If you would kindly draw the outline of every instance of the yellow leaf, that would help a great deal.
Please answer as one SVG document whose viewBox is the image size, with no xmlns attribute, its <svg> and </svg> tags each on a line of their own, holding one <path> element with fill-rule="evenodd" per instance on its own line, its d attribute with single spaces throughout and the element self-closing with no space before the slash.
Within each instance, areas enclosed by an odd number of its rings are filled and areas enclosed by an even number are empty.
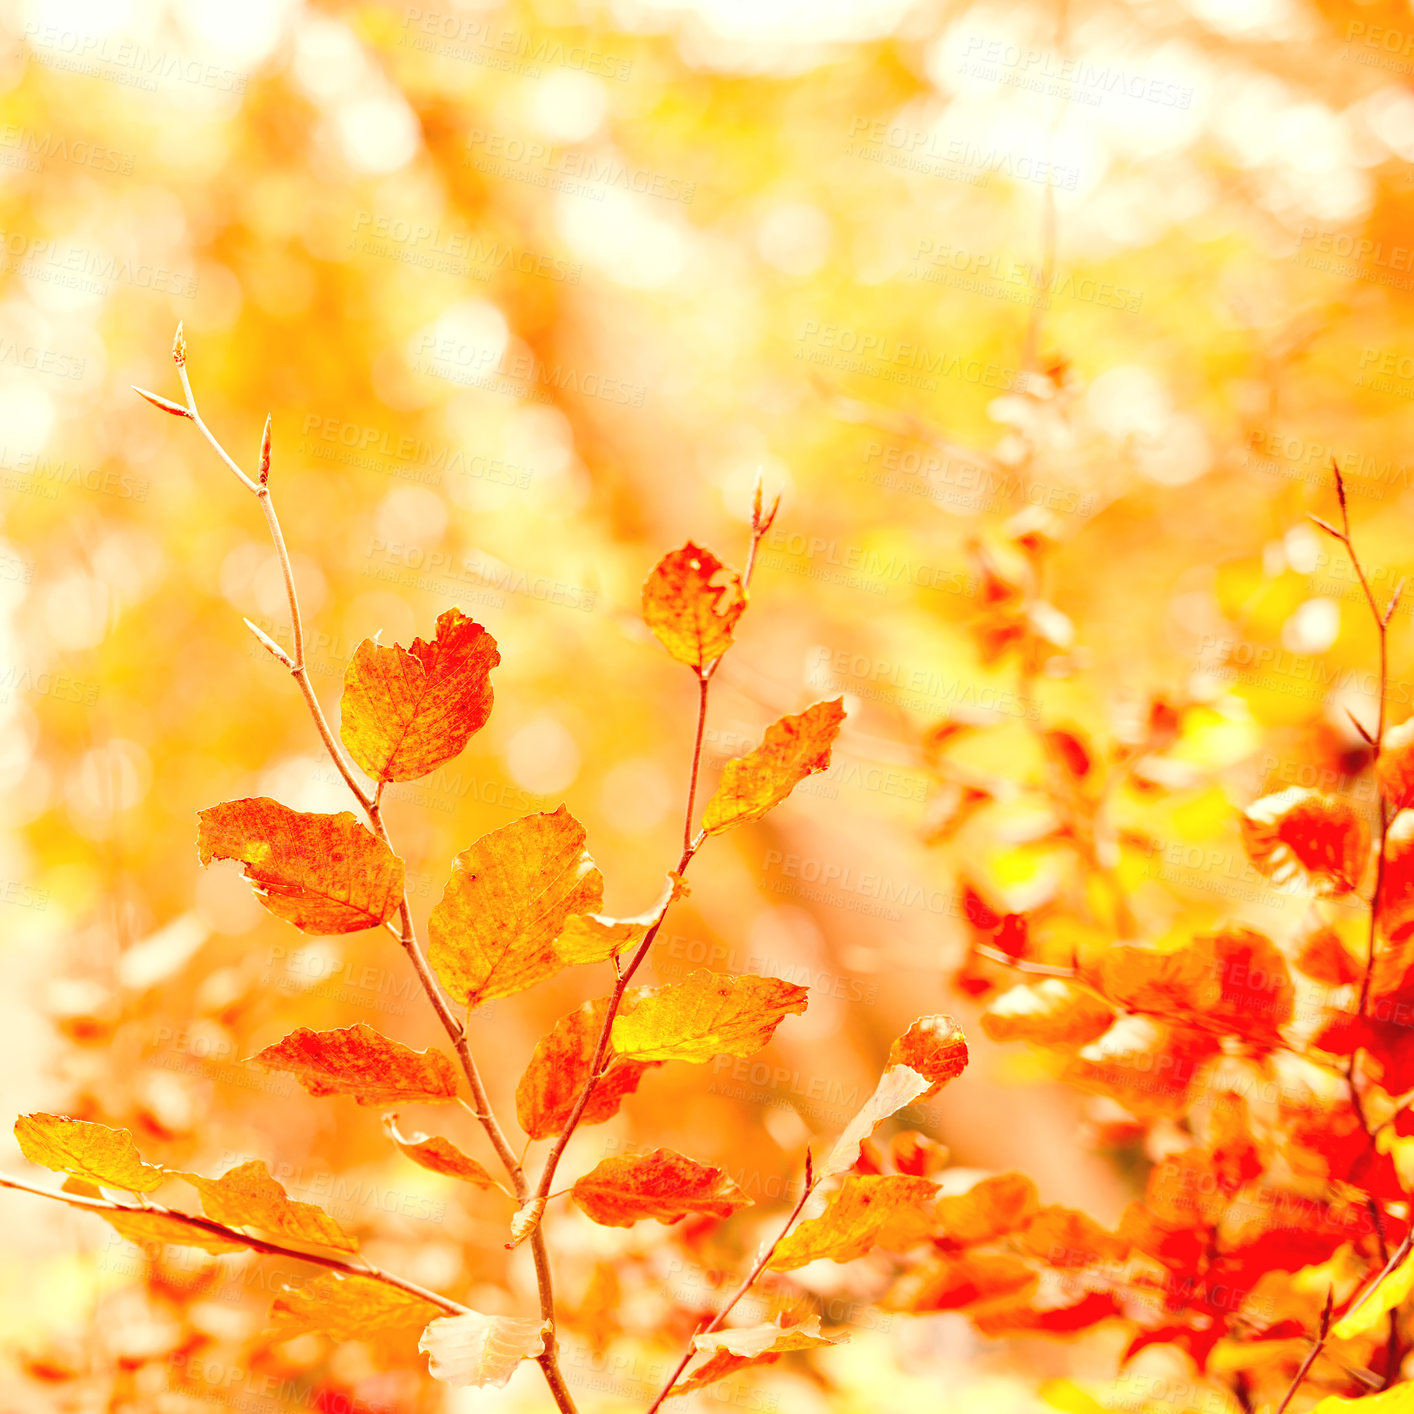
<svg viewBox="0 0 1414 1414">
<path fill-rule="evenodd" d="M 1373 1287 L 1363 1301 L 1334 1324 L 1332 1332 L 1337 1339 L 1350 1339 L 1369 1330 L 1382 1321 L 1388 1312 L 1402 1304 L 1414 1289 L 1414 1253 L 1410 1253 L 1400 1264 Z"/>
<path fill-rule="evenodd" d="M 489 1189 L 500 1186 L 484 1166 L 464 1153 L 445 1138 L 417 1133 L 405 1136 L 398 1131 L 396 1114 L 384 1114 L 382 1121 L 385 1131 L 393 1144 L 409 1159 L 427 1170 L 460 1180 L 482 1189 Z"/>
<path fill-rule="evenodd" d="M 796 1326 L 786 1327 L 773 1323 L 694 1336 L 693 1345 L 698 1354 L 711 1354 L 710 1358 L 689 1373 L 683 1382 L 672 1387 L 671 1395 L 685 1395 L 745 1368 L 775 1363 L 781 1354 L 840 1344 L 849 1339 L 847 1334 L 832 1338 L 821 1335 L 819 1316 L 811 1315 Z"/>
<path fill-rule="evenodd" d="M 505 1386 L 521 1361 L 543 1353 L 546 1323 L 537 1320 L 485 1315 L 474 1311 L 433 1320 L 423 1332 L 418 1349 L 429 1355 L 430 1376 L 453 1387 L 478 1386 Z"/>
<path fill-rule="evenodd" d="M 595 912 L 602 903 L 603 878 L 585 848 L 586 831 L 563 806 L 554 812 L 530 815 L 485 835 L 457 857 L 443 897 L 431 912 L 429 961 L 455 1003 L 475 1007 L 488 1000 L 523 991 L 564 968 L 555 946 L 569 915 Z"/>
<path fill-rule="evenodd" d="M 283 1188 L 269 1173 L 264 1163 L 257 1160 L 240 1165 L 214 1180 L 190 1173 L 178 1174 L 199 1190 L 204 1213 L 213 1220 L 234 1227 L 250 1227 L 308 1244 L 328 1247 L 344 1251 L 356 1251 L 358 1243 L 317 1205 L 290 1200 Z"/>
<path fill-rule="evenodd" d="M 433 641 L 415 639 L 410 649 L 363 640 L 346 670 L 341 708 L 341 738 L 356 762 L 376 781 L 408 781 L 421 778 L 460 753 L 489 717 L 494 697 L 488 674 L 501 660 L 495 641 L 484 628 L 452 607 L 439 616 Z"/>
<path fill-rule="evenodd" d="M 105 1210 L 97 1213 L 115 1228 L 122 1237 L 144 1248 L 156 1243 L 195 1247 L 215 1255 L 248 1249 L 248 1245 L 238 1240 L 228 1240 L 163 1213 L 134 1209 L 121 1211 Z"/>
<path fill-rule="evenodd" d="M 726 764 L 717 790 L 704 812 L 703 827 L 709 835 L 759 819 L 786 798 L 802 780 L 829 767 L 832 747 L 845 717 L 842 699 L 816 703 L 799 715 L 786 715 L 768 728 L 761 746 Z"/>
<path fill-rule="evenodd" d="M 21 1151 L 32 1163 L 56 1171 L 63 1172 L 105 1188 L 144 1193 L 154 1191 L 167 1177 L 162 1167 L 148 1165 L 140 1158 L 131 1133 L 125 1129 L 114 1129 L 102 1124 L 43 1113 L 20 1116 L 13 1129 Z"/>
<path fill-rule="evenodd" d="M 729 975 L 698 968 L 681 983 L 649 989 L 630 1011 L 615 1018 L 610 1041 L 615 1054 L 634 1061 L 675 1060 L 703 1063 L 720 1054 L 745 1057 L 766 1046 L 784 1015 L 805 1011 L 808 989 L 776 978 Z"/>
<path fill-rule="evenodd" d="M 650 573 L 643 587 L 642 608 L 644 620 L 673 658 L 701 672 L 723 654 L 732 641 L 732 632 L 747 603 L 739 573 L 723 564 L 713 553 L 689 541 L 685 546 L 664 556 Z"/>
<path fill-rule="evenodd" d="M 1407 1382 L 1378 1393 L 1354 1398 L 1331 1396 L 1322 1399 L 1314 1408 L 1311 1414 L 1414 1414 L 1414 1383 Z"/>
<path fill-rule="evenodd" d="M 664 892 L 650 909 L 636 916 L 618 919 L 599 914 L 582 914 L 569 916 L 554 946 L 561 962 L 567 965 L 581 965 L 607 961 L 639 944 L 652 926 L 660 920 L 672 902 L 688 893 L 688 887 L 678 874 L 670 873 Z"/>
<path fill-rule="evenodd" d="M 290 1289 L 273 1299 L 269 1314 L 283 1338 L 305 1331 L 323 1332 L 337 1339 L 358 1339 L 374 1331 L 422 1325 L 444 1314 L 442 1308 L 389 1284 L 361 1276 L 347 1276 L 325 1271 L 298 1288 Z"/>
<path fill-rule="evenodd" d="M 768 1266 L 777 1271 L 793 1270 L 816 1260 L 848 1261 L 864 1255 L 876 1245 L 902 1251 L 929 1236 L 936 1222 L 931 1206 L 939 1187 L 925 1179 L 902 1175 L 862 1175 L 846 1174 L 842 1186 L 831 1196 L 823 1212 L 799 1223 L 779 1244 Z"/>
</svg>

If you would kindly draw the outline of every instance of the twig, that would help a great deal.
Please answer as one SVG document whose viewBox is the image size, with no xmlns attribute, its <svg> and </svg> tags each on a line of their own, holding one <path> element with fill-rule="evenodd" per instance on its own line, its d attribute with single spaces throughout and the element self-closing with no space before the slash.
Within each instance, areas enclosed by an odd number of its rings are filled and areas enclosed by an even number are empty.
<svg viewBox="0 0 1414 1414">
<path fill-rule="evenodd" d="M 263 634 L 256 633 L 267 648 L 289 668 L 301 690 L 327 752 L 384 845 L 393 848 L 381 815 L 381 784 L 372 795 L 358 782 L 326 719 L 306 669 L 303 629 L 291 562 L 269 488 L 271 427 L 268 417 L 263 431 L 257 480 L 247 476 L 225 450 L 198 413 L 187 370 L 185 341 L 179 324 L 173 347 L 173 356 L 186 399 L 185 412 L 240 483 L 258 499 L 282 570 L 290 612 L 293 659 Z M 474 1112 L 503 1165 L 518 1200 L 524 1201 L 528 1189 L 523 1168 L 494 1114 L 470 1048 L 466 1028 L 455 1018 L 418 943 L 406 892 L 399 906 L 399 941 L 409 956 L 420 982 L 457 1053 L 475 1104 Z M 532 1242 L 541 1317 L 547 1323 L 544 1348 L 537 1360 L 561 1414 L 578 1414 L 558 1367 L 552 1275 L 542 1233 L 536 1228 Z M 150 402 L 155 396 L 142 393 Z"/>
<path fill-rule="evenodd" d="M 761 1253 L 749 1273 L 733 1295 L 710 1322 L 695 1334 L 694 1339 L 666 1381 L 646 1414 L 656 1414 L 660 1407 L 671 1394 L 674 1386 L 691 1360 L 696 1350 L 695 1339 L 717 1331 L 733 1308 L 747 1295 L 798 1218 L 815 1188 L 812 1156 L 807 1148 L 805 1166 L 805 1185 L 802 1193 L 778 1235 Z"/>
<path fill-rule="evenodd" d="M 99 1213 L 117 1212 L 159 1216 L 266 1255 L 289 1257 L 353 1276 L 362 1276 L 400 1289 L 455 1315 L 468 1314 L 469 1308 L 409 1280 L 362 1260 L 357 1263 L 339 1257 L 288 1246 L 263 1238 L 258 1238 L 208 1218 L 186 1213 L 149 1201 L 138 1207 L 41 1188 L 1 1175 L 0 1187 L 41 1196 L 82 1210 Z"/>
<path fill-rule="evenodd" d="M 1284 1414 L 1292 1399 L 1304 1381 L 1313 1365 L 1323 1351 L 1329 1335 L 1333 1302 L 1333 1289 L 1328 1289 L 1327 1296 L 1320 1323 L 1318 1337 L 1299 1369 L 1292 1383 L 1277 1408 L 1274 1414 Z"/>
</svg>

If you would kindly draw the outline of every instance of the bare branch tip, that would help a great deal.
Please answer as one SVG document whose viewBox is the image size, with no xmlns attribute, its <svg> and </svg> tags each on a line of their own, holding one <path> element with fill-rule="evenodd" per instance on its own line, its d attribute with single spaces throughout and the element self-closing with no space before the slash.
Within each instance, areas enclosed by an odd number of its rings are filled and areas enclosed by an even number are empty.
<svg viewBox="0 0 1414 1414">
<path fill-rule="evenodd" d="M 1318 527 L 1338 540 L 1344 541 L 1344 534 L 1322 518 L 1310 513 L 1307 517 Z"/>
<path fill-rule="evenodd" d="M 138 395 L 160 410 L 173 415 L 190 419 L 192 414 L 189 408 L 144 389 L 134 385 L 130 385 Z"/>
<path fill-rule="evenodd" d="M 272 419 L 271 415 L 267 415 L 263 431 L 260 451 L 258 481 L 261 486 L 267 485 L 270 471 Z"/>
<path fill-rule="evenodd" d="M 293 659 L 287 654 L 283 648 L 255 624 L 248 619 L 242 620 L 265 649 L 286 667 L 293 670 L 295 666 Z"/>
<path fill-rule="evenodd" d="M 172 353 L 174 363 L 179 367 L 185 366 L 187 355 L 184 333 L 183 322 L 179 321 L 174 337 Z"/>
<path fill-rule="evenodd" d="M 1369 745 L 1375 746 L 1375 738 L 1354 715 L 1347 707 L 1346 714 L 1350 721 L 1364 741 Z"/>
</svg>

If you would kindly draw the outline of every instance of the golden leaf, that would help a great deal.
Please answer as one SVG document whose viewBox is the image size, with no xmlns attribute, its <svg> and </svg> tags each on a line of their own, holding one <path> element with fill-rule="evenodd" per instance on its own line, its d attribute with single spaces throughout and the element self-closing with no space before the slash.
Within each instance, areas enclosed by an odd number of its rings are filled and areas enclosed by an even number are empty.
<svg viewBox="0 0 1414 1414">
<path fill-rule="evenodd" d="M 646 1154 L 606 1158 L 573 1185 L 572 1200 L 594 1221 L 606 1226 L 625 1227 L 650 1216 L 668 1226 L 691 1214 L 725 1218 L 752 1201 L 717 1167 L 704 1165 L 671 1150 L 660 1148 Z"/>
<path fill-rule="evenodd" d="M 304 1243 L 350 1252 L 357 1250 L 358 1243 L 317 1205 L 291 1200 L 284 1189 L 269 1173 L 264 1163 L 257 1160 L 237 1166 L 215 1180 L 187 1172 L 178 1175 L 198 1189 L 204 1213 L 213 1220 L 232 1227 L 251 1227 Z"/>
<path fill-rule="evenodd" d="M 713 553 L 689 541 L 685 546 L 664 556 L 650 573 L 643 587 L 642 611 L 645 622 L 674 659 L 702 672 L 731 645 L 733 630 L 747 603 L 739 573 L 723 564 Z"/>
<path fill-rule="evenodd" d="M 149 1165 L 140 1158 L 131 1131 L 45 1113 L 37 1113 L 19 1117 L 13 1127 L 16 1140 L 25 1157 L 39 1166 L 69 1174 L 98 1186 L 146 1194 L 158 1188 L 167 1175 L 161 1167 Z"/>
<path fill-rule="evenodd" d="M 423 1325 L 445 1313 L 441 1307 L 391 1285 L 369 1277 L 323 1272 L 297 1288 L 289 1289 L 273 1299 L 269 1318 L 277 1325 L 281 1339 L 306 1331 L 322 1332 L 337 1339 L 354 1340 L 376 1331 Z"/>
<path fill-rule="evenodd" d="M 746 755 L 726 762 L 718 788 L 706 807 L 702 824 L 708 834 L 722 832 L 735 826 L 758 820 L 789 796 L 793 789 L 810 775 L 829 768 L 832 747 L 845 717 L 842 699 L 816 703 L 798 715 L 785 715 L 767 729 L 762 744 Z"/>
<path fill-rule="evenodd" d="M 457 857 L 443 897 L 431 912 L 428 959 L 448 993 L 459 1005 L 473 1006 L 528 989 L 565 966 L 554 947 L 570 915 L 596 912 L 602 901 L 603 878 L 585 848 L 586 831 L 563 806 L 552 813 L 530 815 L 487 834 Z"/>
<path fill-rule="evenodd" d="M 396 1114 L 385 1114 L 382 1118 L 383 1127 L 392 1143 L 410 1160 L 429 1171 L 467 1182 L 481 1189 L 495 1188 L 500 1186 L 484 1166 L 464 1153 L 445 1138 L 417 1133 L 405 1136 L 398 1130 Z"/>
<path fill-rule="evenodd" d="M 848 1340 L 849 1336 L 826 1337 L 821 1334 L 819 1317 L 813 1314 L 796 1326 L 785 1327 L 775 1323 L 715 1332 L 694 1337 L 693 1344 L 697 1352 L 710 1355 L 709 1359 L 692 1370 L 683 1381 L 672 1388 L 671 1394 L 675 1396 L 690 1393 L 745 1368 L 774 1363 L 785 1353 L 836 1345 Z"/>
<path fill-rule="evenodd" d="M 610 1039 L 615 1054 L 634 1061 L 675 1060 L 703 1063 L 721 1054 L 745 1057 L 764 1047 L 785 1015 L 805 1011 L 808 989 L 776 978 L 728 975 L 698 968 L 681 983 L 648 989 L 628 1014 L 621 1013 L 614 1021 Z"/>
<path fill-rule="evenodd" d="M 363 640 L 346 670 L 341 708 L 341 738 L 356 762 L 376 781 L 408 781 L 421 778 L 460 753 L 489 717 L 494 697 L 488 674 L 501 660 L 495 641 L 484 628 L 453 608 L 440 614 L 432 642 L 416 638 L 409 649 Z"/>
<path fill-rule="evenodd" d="M 903 1251 L 928 1237 L 937 1222 L 931 1207 L 939 1186 L 923 1178 L 903 1175 L 864 1175 L 849 1173 L 819 1215 L 805 1219 L 779 1243 L 768 1265 L 776 1271 L 793 1270 L 816 1260 L 849 1261 L 864 1255 L 876 1245 Z"/>
</svg>

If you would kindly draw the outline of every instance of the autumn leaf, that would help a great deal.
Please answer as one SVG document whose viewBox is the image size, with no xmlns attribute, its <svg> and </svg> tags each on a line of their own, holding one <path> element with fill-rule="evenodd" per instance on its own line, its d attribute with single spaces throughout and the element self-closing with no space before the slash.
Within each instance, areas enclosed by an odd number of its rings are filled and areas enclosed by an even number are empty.
<svg viewBox="0 0 1414 1414">
<path fill-rule="evenodd" d="M 1039 1208 L 1036 1187 L 1031 1180 L 1018 1173 L 1008 1173 L 982 1179 L 964 1193 L 947 1195 L 938 1199 L 935 1209 L 938 1235 L 947 1245 L 961 1247 L 982 1244 L 1012 1233 L 1026 1225 Z"/>
<path fill-rule="evenodd" d="M 340 1340 L 356 1340 L 378 1331 L 424 1325 L 445 1313 L 442 1308 L 397 1287 L 368 1277 L 324 1272 L 298 1287 L 279 1294 L 272 1303 L 269 1314 L 283 1340 L 304 1331 L 321 1332 Z"/>
<path fill-rule="evenodd" d="M 452 607 L 438 617 L 434 640 L 414 639 L 410 649 L 363 640 L 346 670 L 341 708 L 341 738 L 355 761 L 375 780 L 382 782 L 419 780 L 460 753 L 489 717 L 494 697 L 488 674 L 501 660 L 495 641 L 484 628 Z"/>
<path fill-rule="evenodd" d="M 685 546 L 664 556 L 650 573 L 643 587 L 642 611 L 645 622 L 672 657 L 702 673 L 731 645 L 733 630 L 746 606 L 746 597 L 739 573 L 723 564 L 713 553 L 689 541 Z"/>
<path fill-rule="evenodd" d="M 391 1142 L 410 1160 L 429 1171 L 460 1180 L 482 1189 L 499 1188 L 499 1184 L 482 1164 L 468 1156 L 445 1138 L 415 1133 L 406 1137 L 397 1129 L 397 1114 L 385 1114 L 382 1118 L 383 1127 Z"/>
<path fill-rule="evenodd" d="M 819 1170 L 820 1178 L 834 1176 L 852 1167 L 859 1158 L 861 1144 L 869 1137 L 880 1122 L 921 1097 L 930 1089 L 930 1080 L 907 1066 L 895 1065 L 885 1070 L 870 1098 L 853 1117 L 842 1133 Z"/>
<path fill-rule="evenodd" d="M 1049 1206 L 1036 1211 L 1017 1236 L 1017 1240 L 1026 1252 L 1058 1270 L 1079 1269 L 1122 1261 L 1129 1251 L 1129 1244 L 1105 1229 L 1087 1215 L 1077 1210 L 1056 1206 Z"/>
<path fill-rule="evenodd" d="M 131 1131 L 45 1113 L 21 1116 L 14 1125 L 14 1135 L 23 1155 L 34 1164 L 84 1180 L 101 1187 L 137 1193 L 150 1193 L 168 1177 L 162 1167 L 149 1165 L 140 1158 Z"/>
<path fill-rule="evenodd" d="M 264 1163 L 257 1160 L 237 1166 L 215 1180 L 191 1173 L 178 1174 L 199 1190 L 204 1214 L 215 1221 L 233 1227 L 252 1227 L 303 1243 L 353 1252 L 359 1244 L 317 1205 L 291 1200 L 283 1188 L 269 1173 Z"/>
<path fill-rule="evenodd" d="M 297 812 L 267 797 L 229 801 L 199 812 L 198 850 L 203 866 L 217 858 L 241 862 L 259 900 L 272 912 L 305 931 L 322 934 L 342 934 L 380 926 L 398 911 L 404 891 L 404 863 L 349 812 L 330 815 Z"/>
<path fill-rule="evenodd" d="M 784 1016 L 806 1010 L 808 988 L 769 977 L 728 975 L 698 968 L 681 983 L 648 989 L 631 1011 L 616 1018 L 611 1033 L 612 1050 L 622 1058 L 635 1061 L 676 1060 L 703 1063 L 718 1055 L 748 1056 L 766 1046 Z"/>
<path fill-rule="evenodd" d="M 797 1325 L 788 1327 L 772 1322 L 756 1326 L 716 1332 L 695 1336 L 693 1340 L 694 1349 L 700 1354 L 709 1354 L 710 1358 L 691 1371 L 683 1381 L 675 1385 L 670 1392 L 671 1396 L 685 1395 L 746 1368 L 775 1363 L 782 1354 L 840 1344 L 848 1339 L 847 1335 L 828 1337 L 821 1334 L 819 1317 L 813 1314 Z"/>
<path fill-rule="evenodd" d="M 1020 984 L 997 996 L 982 1015 L 981 1024 L 988 1037 L 997 1042 L 1023 1040 L 1046 1046 L 1084 1045 L 1102 1035 L 1114 1019 L 1114 1012 L 1090 991 L 1063 978 L 1046 978 L 1036 983 Z"/>
<path fill-rule="evenodd" d="M 1389 827 L 1386 838 L 1385 864 L 1380 891 L 1380 912 L 1382 925 L 1391 937 L 1401 938 L 1408 932 L 1410 923 L 1414 920 L 1414 810 L 1402 810 L 1394 818 Z M 1400 949 L 1388 950 L 1398 956 Z M 1377 958 L 1377 968 L 1381 959 Z"/>
<path fill-rule="evenodd" d="M 419 1052 L 387 1038 L 361 1021 L 350 1027 L 323 1031 L 300 1028 L 250 1058 L 253 1063 L 266 1070 L 292 1072 L 312 1097 L 351 1094 L 363 1106 L 418 1102 L 435 1103 L 455 1100 L 457 1089 L 456 1073 L 448 1056 L 434 1049 Z"/>
<path fill-rule="evenodd" d="M 958 1253 L 941 1253 L 920 1262 L 903 1273 L 881 1303 L 885 1309 L 920 1313 L 971 1309 L 1002 1301 L 1015 1302 L 1032 1294 L 1039 1284 L 1039 1275 L 1029 1263 L 1012 1254 L 981 1251 L 966 1251 Z"/>
<path fill-rule="evenodd" d="M 646 1154 L 603 1159 L 591 1172 L 578 1179 L 571 1190 L 572 1200 L 594 1221 L 604 1226 L 627 1227 L 642 1219 L 653 1218 L 667 1226 L 691 1214 L 724 1218 L 752 1202 L 720 1168 L 704 1165 L 671 1150 L 660 1148 Z"/>
<path fill-rule="evenodd" d="M 420 1337 L 419 1350 L 429 1355 L 429 1375 L 453 1387 L 478 1386 L 505 1386 L 522 1360 L 536 1357 L 544 1351 L 546 1323 L 538 1320 L 486 1315 L 473 1311 L 459 1315 L 442 1317 L 431 1322 Z"/>
<path fill-rule="evenodd" d="M 829 768 L 832 747 L 845 717 L 842 699 L 816 703 L 800 714 L 784 716 L 767 728 L 762 744 L 745 756 L 726 762 L 718 788 L 706 807 L 701 826 L 708 834 L 719 833 L 736 826 L 758 820 L 789 796 L 793 789 L 810 775 Z"/>
<path fill-rule="evenodd" d="M 541 1140 L 561 1133 L 590 1074 L 597 1041 L 608 1012 L 608 997 L 587 1002 L 561 1019 L 537 1044 L 515 1093 L 518 1122 L 530 1139 Z M 580 1121 L 583 1125 L 603 1123 L 617 1113 L 624 1098 L 636 1090 L 645 1071 L 664 1062 L 614 1058 L 590 1098 Z M 651 988 L 631 988 L 625 994 L 620 1008 L 629 1012 Z"/>
<path fill-rule="evenodd" d="M 522 992 L 563 969 L 555 945 L 570 915 L 596 912 L 602 902 L 603 877 L 585 848 L 586 831 L 563 806 L 552 813 L 531 814 L 487 834 L 456 857 L 446 889 L 431 914 L 428 959 L 445 989 L 460 1007 Z"/>
<path fill-rule="evenodd" d="M 211 1233 L 168 1214 L 134 1208 L 95 1210 L 125 1239 L 145 1248 L 160 1244 L 194 1247 L 214 1255 L 248 1250 L 248 1244 Z"/>
<path fill-rule="evenodd" d="M 688 886 L 677 873 L 670 873 L 664 891 L 652 906 L 639 915 L 619 919 L 600 914 L 578 914 L 569 916 L 553 947 L 564 965 L 582 965 L 608 961 L 640 943 L 654 924 L 660 921 L 671 903 L 689 892 Z"/>
<path fill-rule="evenodd" d="M 903 1175 L 864 1175 L 849 1173 L 819 1215 L 803 1220 L 779 1242 L 768 1266 L 775 1271 L 789 1271 L 824 1258 L 841 1263 L 863 1256 L 876 1245 L 903 1251 L 928 1237 L 936 1223 L 931 1204 L 939 1191 L 937 1185 L 925 1179 Z"/>
<path fill-rule="evenodd" d="M 1373 1394 L 1349 1398 L 1337 1395 L 1326 1396 L 1313 1407 L 1311 1414 L 1414 1414 L 1414 1382 L 1405 1382 Z"/>
<path fill-rule="evenodd" d="M 891 1047 L 888 1058 L 888 1066 L 903 1065 L 924 1076 L 931 1084 L 921 1098 L 926 1100 L 937 1094 L 943 1087 L 962 1073 L 968 1062 L 968 1051 L 962 1030 L 950 1016 L 938 1014 L 917 1019 L 903 1036 L 897 1038 Z"/>
<path fill-rule="evenodd" d="M 1258 799 L 1242 816 L 1242 837 L 1250 858 L 1257 869 L 1280 886 L 1304 878 L 1319 895 L 1338 896 L 1355 890 L 1365 867 L 1370 845 L 1369 825 L 1358 807 L 1349 800 L 1297 787 Z"/>
<path fill-rule="evenodd" d="M 1414 1253 L 1411 1253 L 1367 1291 L 1361 1294 L 1362 1299 L 1331 1328 L 1336 1339 L 1350 1339 L 1369 1331 L 1382 1322 L 1387 1313 L 1402 1305 L 1414 1290 Z"/>
</svg>

